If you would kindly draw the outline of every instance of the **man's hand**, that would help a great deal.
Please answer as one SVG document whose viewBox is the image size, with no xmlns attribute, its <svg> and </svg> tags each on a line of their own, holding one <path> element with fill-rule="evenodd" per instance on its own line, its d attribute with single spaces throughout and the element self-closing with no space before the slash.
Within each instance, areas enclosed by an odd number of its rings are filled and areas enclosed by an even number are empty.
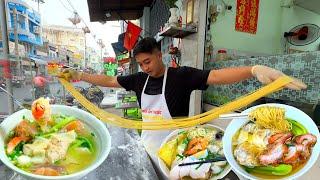
<svg viewBox="0 0 320 180">
<path fill-rule="evenodd" d="M 260 65 L 255 65 L 257 66 L 253 66 L 251 70 L 252 75 L 257 78 L 260 82 L 264 84 L 268 84 L 274 81 L 280 77 L 286 75 L 280 71 L 266 66 Z M 307 87 L 307 85 L 300 80 L 293 78 L 294 80 L 293 82 L 285 86 L 287 87 L 287 88 L 295 90 L 299 90 L 306 89 Z"/>
<path fill-rule="evenodd" d="M 66 79 L 68 81 L 74 80 L 78 81 L 81 80 L 82 74 L 84 73 L 71 69 L 65 69 L 57 75 L 57 77 Z"/>
</svg>

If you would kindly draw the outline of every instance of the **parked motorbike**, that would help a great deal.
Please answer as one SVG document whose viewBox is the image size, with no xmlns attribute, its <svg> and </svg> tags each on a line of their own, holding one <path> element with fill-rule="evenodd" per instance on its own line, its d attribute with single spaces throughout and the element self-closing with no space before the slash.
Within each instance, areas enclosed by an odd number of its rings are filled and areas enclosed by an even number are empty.
<svg viewBox="0 0 320 180">
<path fill-rule="evenodd" d="M 6 89 L 6 84 L 5 83 L 1 83 L 0 85 L 1 89 L 0 87 L 0 92 L 3 92 L 3 89 Z"/>
<path fill-rule="evenodd" d="M 91 86 L 87 88 L 78 87 L 74 87 L 91 102 L 97 106 L 99 107 L 104 97 L 104 94 L 102 90 L 96 86 L 94 85 Z M 79 108 L 83 109 L 82 105 L 72 96 L 69 93 L 66 97 L 66 101 L 67 105 L 72 106 L 76 106 Z"/>
</svg>

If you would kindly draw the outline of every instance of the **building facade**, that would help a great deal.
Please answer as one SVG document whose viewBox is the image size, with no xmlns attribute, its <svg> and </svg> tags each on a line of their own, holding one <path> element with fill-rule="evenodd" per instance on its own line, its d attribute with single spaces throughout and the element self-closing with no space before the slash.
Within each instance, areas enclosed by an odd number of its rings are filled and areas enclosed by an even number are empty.
<svg viewBox="0 0 320 180">
<path fill-rule="evenodd" d="M 42 46 L 43 44 L 41 33 L 41 18 L 40 14 L 29 6 L 25 1 L 19 0 L 7 0 L 7 12 L 9 37 L 10 41 L 15 41 L 15 36 L 14 32 L 15 28 L 15 20 L 17 23 L 16 29 L 17 31 L 18 41 L 25 46 L 27 57 L 29 54 L 33 55 L 37 54 L 35 46 Z M 16 10 L 16 14 L 14 14 L 14 10 Z M 24 56 L 23 54 L 19 56 Z"/>
<path fill-rule="evenodd" d="M 82 29 L 62 26 L 53 25 L 49 25 L 47 26 L 43 26 L 43 30 L 42 28 L 43 34 L 43 38 L 51 44 L 51 48 L 50 51 L 53 56 L 55 56 L 54 53 L 58 57 L 60 61 L 69 65 L 70 66 L 83 66 L 84 64 L 85 50 L 85 34 Z"/>
</svg>

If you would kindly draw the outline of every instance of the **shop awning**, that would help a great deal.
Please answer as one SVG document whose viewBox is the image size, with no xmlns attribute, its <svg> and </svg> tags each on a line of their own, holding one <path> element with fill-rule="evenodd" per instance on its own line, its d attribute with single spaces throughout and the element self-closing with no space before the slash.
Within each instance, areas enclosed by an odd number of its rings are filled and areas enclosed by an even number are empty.
<svg viewBox="0 0 320 180">
<path fill-rule="evenodd" d="M 95 21 L 105 21 L 124 20 L 122 19 L 129 20 L 134 20 L 139 18 L 143 15 L 143 11 L 144 7 L 149 6 L 152 4 L 153 0 L 87 0 L 89 10 L 90 20 L 90 21 L 94 22 Z"/>
<path fill-rule="evenodd" d="M 39 64 L 43 65 L 47 65 L 47 61 L 41 59 L 37 57 L 31 56 L 29 56 L 30 59 L 36 63 Z"/>
</svg>

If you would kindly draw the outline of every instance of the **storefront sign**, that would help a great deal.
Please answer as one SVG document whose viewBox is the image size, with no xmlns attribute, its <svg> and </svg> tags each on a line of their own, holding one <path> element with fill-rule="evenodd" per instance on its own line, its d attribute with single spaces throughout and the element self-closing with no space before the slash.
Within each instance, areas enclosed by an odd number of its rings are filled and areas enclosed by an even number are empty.
<svg viewBox="0 0 320 180">
<path fill-rule="evenodd" d="M 259 5 L 259 0 L 237 0 L 237 7 L 236 18 L 235 29 L 236 31 L 245 32 L 253 34 L 256 34 L 257 28 L 258 17 Z"/>
<path fill-rule="evenodd" d="M 109 76 L 113 76 L 117 75 L 117 71 L 118 65 L 114 63 L 104 63 L 104 68 L 105 74 Z"/>
</svg>

